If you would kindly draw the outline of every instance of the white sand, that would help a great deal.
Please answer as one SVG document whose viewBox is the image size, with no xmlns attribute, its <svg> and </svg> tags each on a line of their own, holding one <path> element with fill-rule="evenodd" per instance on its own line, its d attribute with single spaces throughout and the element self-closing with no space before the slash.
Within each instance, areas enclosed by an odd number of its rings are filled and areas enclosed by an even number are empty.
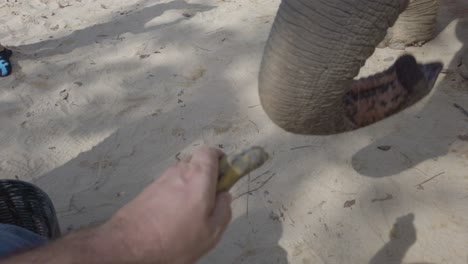
<svg viewBox="0 0 468 264">
<path fill-rule="evenodd" d="M 422 47 L 408 49 L 421 60 L 443 59 L 450 72 L 441 76 L 437 89 L 428 99 L 403 113 L 371 127 L 347 134 L 327 137 L 296 136 L 284 132 L 273 125 L 258 105 L 257 76 L 263 49 L 279 0 L 122 1 L 114 0 L 35 0 L 21 1 L 5 0 L 0 3 L 0 42 L 13 48 L 14 75 L 0 80 L 0 172 L 3 178 L 16 178 L 34 182 L 49 193 L 55 204 L 64 231 L 100 222 L 135 195 L 169 165 L 174 163 L 177 152 L 188 151 L 199 143 L 222 144 L 227 153 L 255 144 L 262 144 L 274 158 L 250 178 L 269 172 L 249 184 L 245 179 L 234 189 L 234 195 L 253 189 L 274 174 L 268 183 L 251 195 L 245 195 L 234 201 L 234 219 L 222 243 L 201 263 L 466 263 L 468 259 L 468 143 L 457 136 L 468 133 L 468 118 L 453 106 L 453 102 L 468 108 L 468 83 L 454 73 L 461 50 L 468 47 L 468 5 L 465 0 L 445 0 L 439 23 L 441 32 L 436 39 Z M 363 69 L 364 75 L 387 67 L 403 51 L 379 50 Z M 345 201 L 356 200 L 354 205 L 344 209 Z M 378 147 L 390 144 L 391 150 L 381 151 Z M 440 173 L 442 174 L 418 187 L 420 183 Z M 399 225 L 392 231 L 392 226 L 400 216 Z"/>
</svg>

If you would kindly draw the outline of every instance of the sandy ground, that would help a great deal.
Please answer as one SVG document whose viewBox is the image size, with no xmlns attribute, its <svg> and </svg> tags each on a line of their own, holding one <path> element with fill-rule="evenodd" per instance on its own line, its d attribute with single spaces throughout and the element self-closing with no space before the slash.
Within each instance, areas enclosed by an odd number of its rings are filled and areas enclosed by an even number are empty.
<svg viewBox="0 0 468 264">
<path fill-rule="evenodd" d="M 172 1 L 116 0 L 37 0 L 19 1 L 5 0 L 0 3 L 0 41 L 15 50 L 13 76 L 0 80 L 0 172 L 3 178 L 17 178 L 33 182 L 48 192 L 56 206 L 63 231 L 101 222 L 135 195 L 169 165 L 175 163 L 175 155 L 202 143 L 219 146 L 229 153 L 254 144 L 264 145 L 274 158 L 260 170 L 238 184 L 233 192 L 235 197 L 233 222 L 219 246 L 200 262 L 207 263 L 468 263 L 468 117 L 452 104 L 468 107 L 468 82 L 461 79 L 455 71 L 461 53 L 468 45 L 468 3 L 464 0 L 444 0 L 440 14 L 438 36 L 425 46 L 406 49 L 423 61 L 442 60 L 446 67 L 433 94 L 413 108 L 376 125 L 351 133 L 326 137 L 299 136 L 285 133 L 270 122 L 260 107 L 257 92 L 257 76 L 263 49 L 279 0 L 176 0 Z M 363 69 L 363 75 L 382 70 L 405 51 L 379 49 Z M 249 196 L 241 194 L 253 190 Z"/>
</svg>

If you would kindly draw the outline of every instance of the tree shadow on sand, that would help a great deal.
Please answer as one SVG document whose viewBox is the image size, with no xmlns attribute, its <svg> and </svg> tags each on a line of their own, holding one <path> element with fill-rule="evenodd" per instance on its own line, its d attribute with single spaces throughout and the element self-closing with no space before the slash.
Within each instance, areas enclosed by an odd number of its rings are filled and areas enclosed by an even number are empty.
<svg viewBox="0 0 468 264">
<path fill-rule="evenodd" d="M 12 157 L 19 167 L 27 167 L 20 173 L 5 173 L 5 178 L 17 175 L 20 179 L 32 181 L 48 193 L 56 206 L 63 230 L 72 229 L 104 221 L 116 210 L 136 195 L 166 168 L 174 163 L 178 152 L 202 143 L 213 145 L 223 144 L 226 153 L 246 141 L 239 140 L 239 134 L 259 129 L 245 118 L 236 116 L 240 94 L 249 90 L 251 79 L 232 81 L 234 77 L 229 72 L 229 64 L 244 63 L 249 56 L 261 48 L 262 42 L 254 41 L 261 34 L 266 35 L 266 26 L 258 27 L 254 35 L 232 29 L 219 28 L 215 30 L 193 25 L 179 25 L 180 19 L 173 20 L 171 28 L 144 28 L 142 19 L 149 20 L 169 9 L 190 9 L 193 16 L 212 7 L 186 3 L 178 0 L 165 4 L 158 4 L 141 11 L 144 15 L 139 14 L 118 21 L 131 24 L 121 28 L 113 22 L 88 27 L 60 40 L 50 40 L 34 44 L 38 50 L 43 46 L 52 47 L 63 41 L 76 38 L 76 44 L 37 53 L 58 71 L 66 66 L 46 56 L 62 54 L 92 43 L 86 41 L 85 34 L 97 35 L 102 29 L 116 36 L 127 31 L 135 33 L 153 30 L 152 35 L 163 41 L 170 38 L 171 44 L 167 48 L 177 45 L 177 52 L 183 54 L 185 60 L 181 63 L 174 63 L 155 60 L 123 57 L 118 59 L 120 63 L 102 61 L 93 66 L 95 70 L 79 71 L 75 74 L 64 73 L 62 78 L 54 79 L 53 72 L 48 68 L 35 67 L 12 83 L 23 85 L 42 73 L 50 84 L 42 91 L 36 90 L 40 96 L 55 96 L 68 85 L 75 85 L 65 99 L 45 111 L 28 115 L 25 124 L 39 120 L 48 120 L 16 136 L 19 143 L 18 152 L 24 153 L 20 158 Z M 122 79 L 118 86 L 117 98 L 109 103 L 105 93 L 90 96 L 81 104 L 73 101 L 86 93 L 80 94 L 80 89 L 90 89 L 107 76 L 119 76 L 114 79 Z M 68 151 L 76 153 L 49 170 L 43 165 L 50 155 Z M 196 50 L 190 45 L 193 40 L 208 43 L 217 43 L 217 49 L 210 52 Z M 77 150 L 81 140 L 88 143 L 95 135 L 105 135 L 89 149 Z M 206 67 L 194 77 L 183 71 L 195 65 Z M 49 118 L 50 112 L 65 110 L 59 117 Z M 112 51 L 103 50 L 103 56 L 113 56 Z M 160 43 L 149 36 L 148 42 Z M 8 109 L 19 103 L 10 102 Z M 32 154 L 28 150 L 43 149 Z M 175 29 L 185 34 L 173 34 Z M 229 118 L 237 118 L 231 124 Z M 133 18 L 140 22 L 129 22 Z M 126 67 L 116 67 L 121 63 Z M 80 66 L 81 61 L 73 62 Z M 88 49 L 81 49 L 85 54 Z"/>
<path fill-rule="evenodd" d="M 205 12 L 215 8 L 212 6 L 188 3 L 183 0 L 176 0 L 166 3 L 161 3 L 146 7 L 139 7 L 135 5 L 128 8 L 130 11 L 121 13 L 120 16 L 110 21 L 98 24 L 82 29 L 74 31 L 70 34 L 59 38 L 46 40 L 31 44 L 17 46 L 15 49 L 23 54 L 33 53 L 34 59 L 69 53 L 76 49 L 109 39 L 123 40 L 120 35 L 127 33 L 137 34 L 157 30 L 161 28 L 177 24 L 185 20 L 188 20 L 198 12 Z M 181 10 L 180 18 L 167 23 L 151 26 L 145 26 L 149 21 L 164 14 L 166 11 Z M 191 10 L 184 13 L 185 10 Z"/>
</svg>

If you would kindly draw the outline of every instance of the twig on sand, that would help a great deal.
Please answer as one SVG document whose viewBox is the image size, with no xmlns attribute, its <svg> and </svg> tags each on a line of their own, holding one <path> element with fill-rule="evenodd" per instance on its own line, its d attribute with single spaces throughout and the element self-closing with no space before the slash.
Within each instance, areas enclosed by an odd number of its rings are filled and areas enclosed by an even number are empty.
<svg viewBox="0 0 468 264">
<path fill-rule="evenodd" d="M 268 183 L 276 174 L 277 173 L 273 173 L 270 177 L 263 182 L 257 187 L 241 194 L 234 198 L 233 197 L 233 201 L 245 195 L 249 194 L 249 195 L 256 191 L 260 189 Z"/>
<path fill-rule="evenodd" d="M 248 121 L 254 125 L 257 131 L 258 134 L 260 132 L 257 124 L 253 121 L 249 119 Z"/>
<path fill-rule="evenodd" d="M 443 172 L 439 173 L 431 177 L 432 178 L 427 179 L 420 183 L 416 185 L 415 185 L 418 190 L 424 190 L 423 184 L 424 184 L 432 180 L 441 175 L 445 173 L 446 172 Z"/>
<path fill-rule="evenodd" d="M 318 147 L 315 145 L 305 145 L 303 146 L 299 146 L 291 148 L 290 149 L 291 151 L 294 150 L 308 148 Z"/>
<path fill-rule="evenodd" d="M 193 46 L 199 49 L 204 51 L 211 52 L 211 50 L 204 48 L 194 44 L 192 44 Z"/>
<path fill-rule="evenodd" d="M 256 180 L 264 175 L 269 173 L 270 172 L 268 169 L 267 171 L 259 175 L 250 181 L 251 182 L 257 181 Z"/>
<path fill-rule="evenodd" d="M 249 211 L 249 196 L 247 196 L 246 201 L 246 215 L 248 219 Z M 247 185 L 247 189 L 249 193 L 250 187 L 250 172 L 248 175 Z"/>
<path fill-rule="evenodd" d="M 464 115 L 468 117 L 468 111 L 466 109 L 459 105 L 455 103 L 454 102 L 453 106 L 461 111 Z"/>
</svg>

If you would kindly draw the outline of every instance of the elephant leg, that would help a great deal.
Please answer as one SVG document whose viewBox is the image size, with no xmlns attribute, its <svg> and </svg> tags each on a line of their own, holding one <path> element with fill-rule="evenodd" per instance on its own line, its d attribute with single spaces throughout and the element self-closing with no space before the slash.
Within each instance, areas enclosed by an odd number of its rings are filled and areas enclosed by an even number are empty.
<svg viewBox="0 0 468 264">
<path fill-rule="evenodd" d="M 436 25 L 437 15 L 440 5 L 439 0 L 411 0 L 405 11 L 401 13 L 394 26 L 389 29 L 386 37 L 379 45 L 379 47 L 388 47 L 396 49 L 404 49 L 405 46 L 420 45 L 431 40 L 434 36 Z"/>
</svg>

